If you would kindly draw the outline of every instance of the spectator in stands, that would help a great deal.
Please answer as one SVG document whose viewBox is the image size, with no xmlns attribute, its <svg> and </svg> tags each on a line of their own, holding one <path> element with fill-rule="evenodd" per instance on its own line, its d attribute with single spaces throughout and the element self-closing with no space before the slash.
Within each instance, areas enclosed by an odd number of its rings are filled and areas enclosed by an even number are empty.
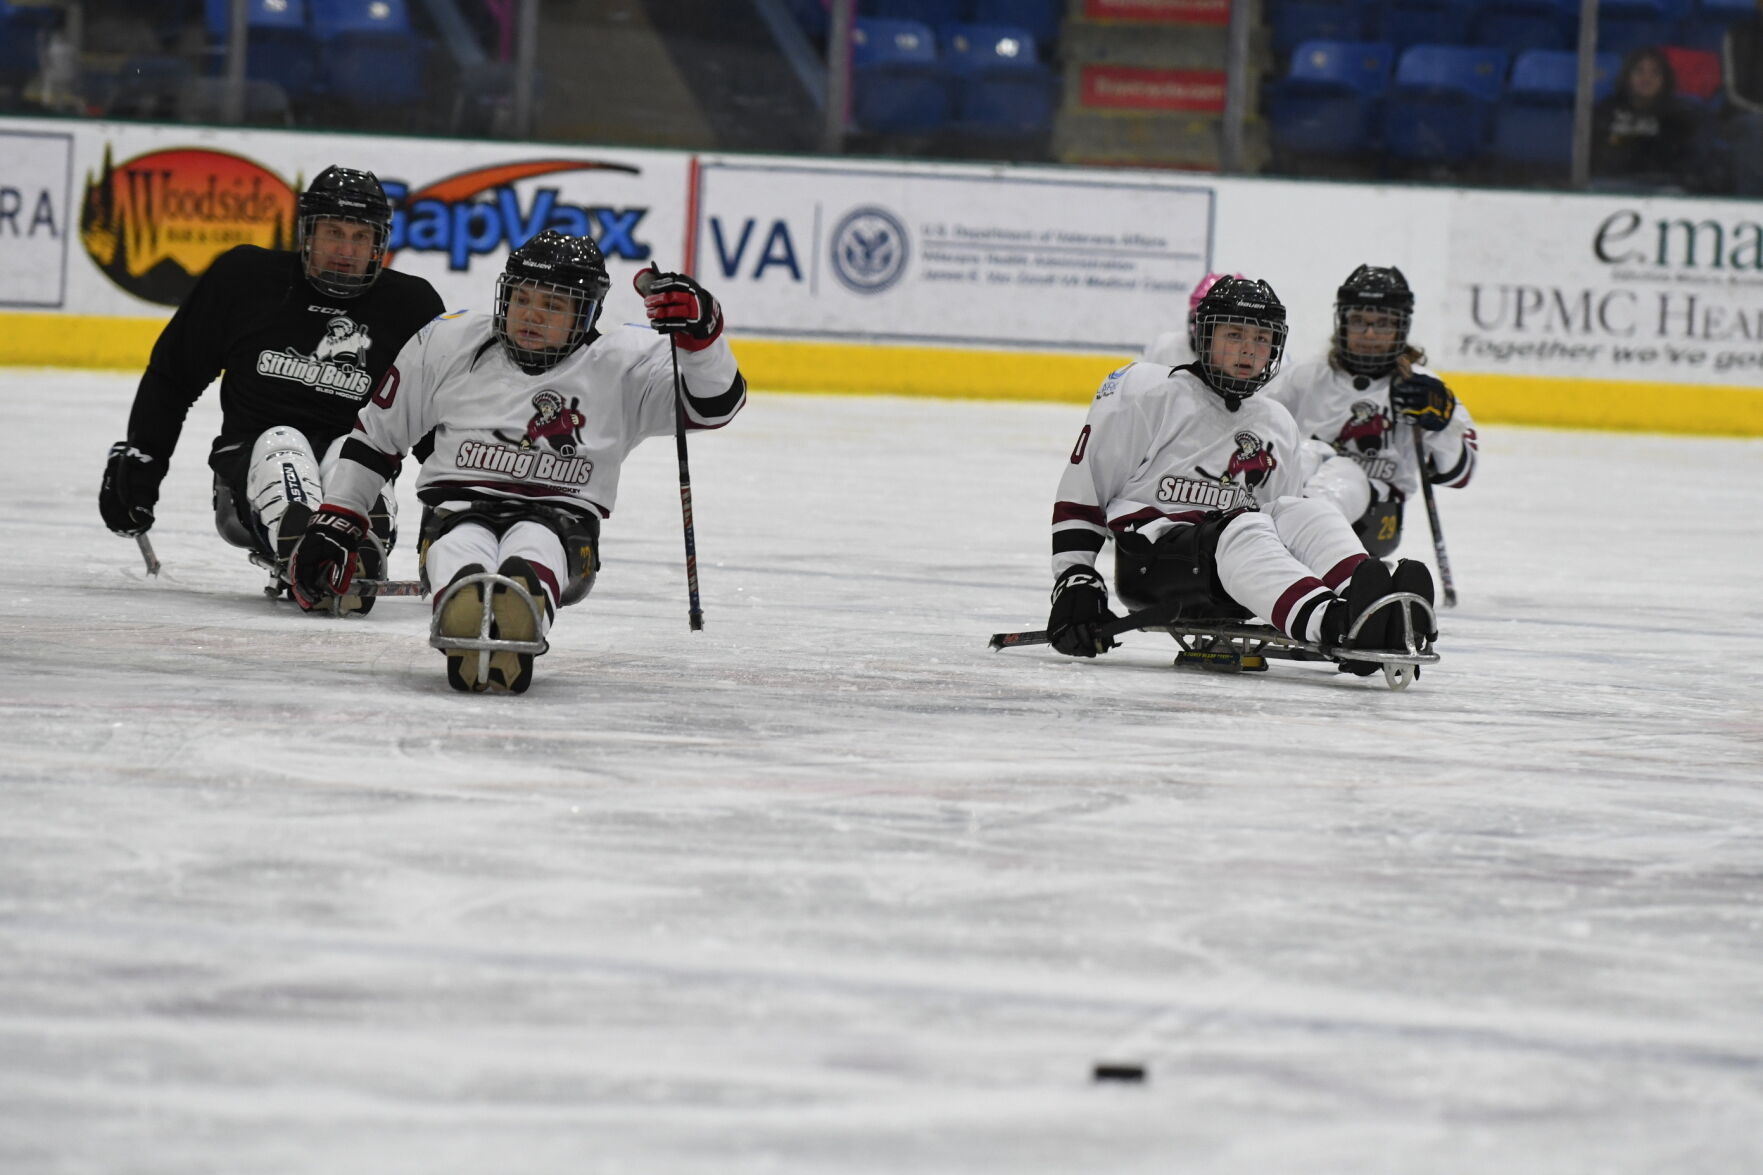
<svg viewBox="0 0 1763 1175">
<path fill-rule="evenodd" d="M 1624 61 L 1614 93 L 1597 104 L 1594 110 L 1591 170 L 1595 178 L 1631 185 L 1693 190 L 1699 187 L 1696 164 L 1696 118 L 1677 96 L 1675 74 L 1665 54 L 1659 48 L 1647 47 L 1632 51 Z"/>
<path fill-rule="evenodd" d="M 1731 148 L 1736 194 L 1763 197 L 1763 0 L 1758 0 L 1757 11 L 1749 20 L 1734 23 L 1728 27 L 1723 46 L 1723 68 L 1728 121 L 1726 136 Z"/>
</svg>

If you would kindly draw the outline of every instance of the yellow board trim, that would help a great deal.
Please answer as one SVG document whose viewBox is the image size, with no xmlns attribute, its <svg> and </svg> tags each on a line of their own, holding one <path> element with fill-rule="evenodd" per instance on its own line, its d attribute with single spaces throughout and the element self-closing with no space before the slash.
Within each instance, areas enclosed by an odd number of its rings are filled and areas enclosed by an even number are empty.
<svg viewBox="0 0 1763 1175">
<path fill-rule="evenodd" d="M 1105 374 L 1127 361 L 1128 356 L 738 339 L 733 344 L 751 386 L 767 391 L 904 395 L 1088 403 Z M 1478 422 L 1682 434 L 1763 437 L 1763 389 L 1743 386 L 1610 381 L 1479 373 L 1444 373 L 1451 386 L 1469 405 Z M 141 370 L 166 320 L 160 318 L 121 318 L 40 313 L 0 313 L 0 365 Z"/>
</svg>

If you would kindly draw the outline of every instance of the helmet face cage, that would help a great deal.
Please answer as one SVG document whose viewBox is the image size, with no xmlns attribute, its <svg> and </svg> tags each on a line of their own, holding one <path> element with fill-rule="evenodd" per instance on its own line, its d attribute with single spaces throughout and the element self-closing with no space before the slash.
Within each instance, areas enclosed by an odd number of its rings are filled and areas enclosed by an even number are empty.
<svg viewBox="0 0 1763 1175">
<path fill-rule="evenodd" d="M 317 289 L 337 298 L 357 297 L 375 284 L 381 270 L 389 237 L 392 210 L 374 173 L 332 166 L 317 175 L 297 200 L 299 249 L 307 278 Z M 320 220 L 366 225 L 373 230 L 373 250 L 362 273 L 328 269 L 313 255 Z"/>
<path fill-rule="evenodd" d="M 1215 391 L 1229 398 L 1250 396 L 1255 393 L 1277 374 L 1284 352 L 1287 335 L 1286 310 L 1271 287 L 1264 281 L 1224 276 L 1215 284 L 1198 306 L 1196 314 L 1196 347 L 1198 367 L 1207 384 Z M 1214 343 L 1221 330 L 1234 332 L 1239 327 L 1248 332 L 1266 332 L 1269 349 L 1268 359 L 1260 371 L 1248 376 L 1235 374 L 1213 360 Z"/>
<path fill-rule="evenodd" d="M 524 369 L 545 370 L 557 365 L 583 343 L 598 317 L 611 283 L 599 247 L 588 237 L 572 237 L 548 228 L 514 250 L 509 256 L 505 269 L 498 281 L 494 329 L 510 357 Z M 509 328 L 510 303 L 514 292 L 528 288 L 542 295 L 560 295 L 571 299 L 574 315 L 566 342 L 538 349 L 523 347 L 513 337 Z"/>
<path fill-rule="evenodd" d="M 513 273 L 506 272 L 498 278 L 493 328 L 505 349 L 516 364 L 526 369 L 547 370 L 559 364 L 581 344 L 598 314 L 600 303 L 585 296 L 583 291 L 571 285 L 540 281 Z M 567 300 L 572 321 L 566 339 L 555 346 L 529 348 L 517 343 L 509 328 L 510 304 L 515 291 L 529 290 L 541 298 L 556 297 Z"/>
<path fill-rule="evenodd" d="M 389 235 L 389 223 L 358 217 L 336 216 L 324 212 L 301 216 L 299 222 L 300 249 L 306 276 L 311 284 L 325 293 L 338 298 L 351 298 L 361 295 L 376 282 L 381 271 Z M 372 228 L 374 235 L 373 250 L 363 271 L 358 273 L 324 268 L 314 256 L 314 245 L 318 232 L 318 224 L 320 220 L 336 221 L 346 224 L 365 224 Z"/>
<path fill-rule="evenodd" d="M 1412 293 L 1399 269 L 1360 265 L 1337 292 L 1335 315 L 1334 358 L 1339 366 L 1356 375 L 1379 377 L 1393 370 L 1398 359 L 1406 351 L 1414 301 Z M 1377 339 L 1364 338 L 1363 329 L 1370 322 L 1380 335 Z M 1355 351 L 1348 343 L 1354 337 L 1361 348 Z"/>
<path fill-rule="evenodd" d="M 1274 320 L 1257 315 L 1215 311 L 1208 313 L 1203 306 L 1196 323 L 1198 363 L 1207 381 L 1216 391 L 1233 396 L 1250 396 L 1267 384 L 1280 371 L 1288 330 L 1284 320 Z M 1215 363 L 1212 353 L 1214 341 L 1222 328 L 1242 327 L 1249 331 L 1265 331 L 1270 333 L 1270 354 L 1266 364 L 1258 374 L 1247 377 L 1234 375 Z"/>
</svg>

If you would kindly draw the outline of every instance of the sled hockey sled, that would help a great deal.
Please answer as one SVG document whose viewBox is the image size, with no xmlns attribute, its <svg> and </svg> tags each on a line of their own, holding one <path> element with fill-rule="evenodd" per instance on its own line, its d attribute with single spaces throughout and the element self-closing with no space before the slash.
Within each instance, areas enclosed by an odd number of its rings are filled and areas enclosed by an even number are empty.
<svg viewBox="0 0 1763 1175">
<path fill-rule="evenodd" d="M 1268 625 L 1230 619 L 1170 618 L 1167 608 L 1159 606 L 1139 611 L 1097 628 L 1097 635 L 1108 639 L 1129 631 L 1165 632 L 1172 636 L 1180 649 L 1173 665 L 1180 669 L 1233 673 L 1266 671 L 1268 659 L 1332 662 L 1346 670 L 1346 661 L 1378 665 L 1390 689 L 1405 690 L 1419 675 L 1421 666 L 1439 663 L 1440 658 L 1426 632 L 1436 630 L 1436 616 L 1431 605 L 1419 594 L 1395 592 L 1378 598 L 1357 619 L 1347 634 L 1347 641 L 1356 639 L 1365 620 L 1393 603 L 1400 608 L 1405 643 L 1403 650 L 1365 650 L 1346 648 L 1326 652 L 1319 643 L 1295 639 Z M 1050 639 L 1044 631 L 993 634 L 989 643 L 994 651 L 1047 643 Z"/>
<path fill-rule="evenodd" d="M 520 580 L 493 572 L 481 572 L 459 577 L 447 585 L 435 602 L 430 625 L 430 646 L 445 652 L 451 650 L 481 653 L 476 660 L 475 684 L 481 687 L 488 683 L 492 662 L 490 654 L 503 653 L 541 655 L 548 651 L 548 641 L 542 638 L 528 641 L 506 639 L 490 635 L 494 621 L 494 587 L 507 588 L 531 614 L 534 633 L 543 628 L 543 615 L 540 604 Z M 442 622 L 449 602 L 462 591 L 474 586 L 479 587 L 482 601 L 479 629 L 475 636 L 450 636 L 442 633 Z"/>
</svg>

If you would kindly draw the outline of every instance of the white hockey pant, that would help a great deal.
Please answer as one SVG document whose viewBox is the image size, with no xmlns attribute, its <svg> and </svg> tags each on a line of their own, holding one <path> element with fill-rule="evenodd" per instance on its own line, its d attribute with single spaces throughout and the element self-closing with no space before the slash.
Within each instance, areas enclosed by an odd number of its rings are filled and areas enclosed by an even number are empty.
<svg viewBox="0 0 1763 1175">
<path fill-rule="evenodd" d="M 1301 458 L 1304 475 L 1304 497 L 1330 502 L 1350 524 L 1363 516 L 1371 504 L 1372 492 L 1368 476 L 1356 461 L 1338 454 L 1325 442 L 1309 440 L 1301 448 Z"/>
<path fill-rule="evenodd" d="M 542 618 L 537 638 L 543 639 L 550 626 L 550 614 L 559 606 L 559 587 L 567 578 L 567 560 L 561 540 L 551 529 L 535 521 L 521 521 L 510 526 L 499 540 L 491 529 L 473 522 L 461 523 L 432 541 L 425 556 L 428 581 L 433 587 L 436 599 L 463 567 L 472 564 L 481 565 L 486 571 L 495 572 L 506 559 L 519 556 L 533 566 L 550 601 L 550 608 L 538 600 Z"/>
<path fill-rule="evenodd" d="M 1234 600 L 1294 638 L 1320 640 L 1322 615 L 1336 588 L 1345 581 L 1366 551 L 1346 519 L 1331 504 L 1320 499 L 1288 497 L 1276 500 L 1261 511 L 1241 514 L 1226 526 L 1217 545 L 1217 566 L 1220 583 Z"/>
</svg>

